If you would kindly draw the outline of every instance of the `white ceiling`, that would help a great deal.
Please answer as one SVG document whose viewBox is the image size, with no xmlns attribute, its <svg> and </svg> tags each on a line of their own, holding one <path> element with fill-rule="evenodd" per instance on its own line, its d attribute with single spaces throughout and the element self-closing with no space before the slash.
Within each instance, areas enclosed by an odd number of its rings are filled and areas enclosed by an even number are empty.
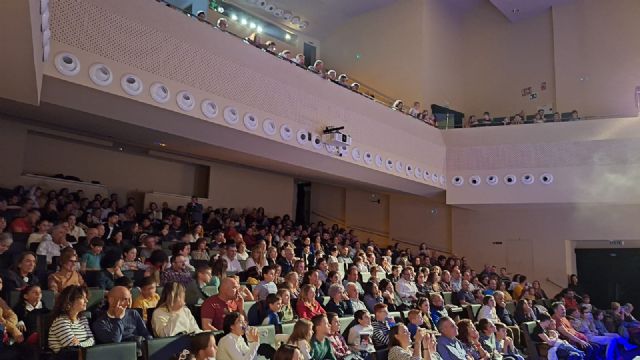
<svg viewBox="0 0 640 360">
<path fill-rule="evenodd" d="M 328 35 L 330 32 L 352 18 L 373 10 L 388 6 L 399 0 L 267 0 L 266 3 L 274 5 L 278 8 L 290 12 L 295 16 L 299 16 L 302 21 L 308 21 L 309 25 L 306 29 L 301 30 L 290 22 L 275 16 L 258 6 L 259 0 L 227 0 L 227 1 L 255 14 L 265 18 L 275 23 L 288 27 L 292 30 L 309 36 L 317 39 L 321 39 Z"/>
<path fill-rule="evenodd" d="M 572 0 L 489 0 L 492 4 L 506 16 L 510 21 L 514 22 L 540 14 L 552 7 L 560 5 L 568 2 Z"/>
</svg>

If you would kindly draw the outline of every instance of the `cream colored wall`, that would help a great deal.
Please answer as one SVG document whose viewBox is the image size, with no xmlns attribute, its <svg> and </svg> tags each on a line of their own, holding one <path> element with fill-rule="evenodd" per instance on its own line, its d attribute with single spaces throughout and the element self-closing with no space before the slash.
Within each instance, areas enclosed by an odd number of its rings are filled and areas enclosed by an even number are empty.
<svg viewBox="0 0 640 360">
<path fill-rule="evenodd" d="M 119 193 L 121 200 L 131 193 L 158 192 L 185 195 L 190 195 L 194 193 L 200 196 L 206 195 L 206 189 L 195 189 L 193 185 L 196 181 L 197 171 L 195 165 L 158 159 L 147 156 L 116 151 L 54 138 L 33 134 L 28 134 L 26 141 L 23 172 L 46 175 L 62 174 L 75 176 L 87 182 L 96 180 L 108 187 L 111 192 Z"/>
<path fill-rule="evenodd" d="M 557 94 L 558 106 L 563 109 L 579 109 L 583 114 L 604 116 L 619 115 L 630 116 L 639 114 L 636 108 L 634 94 L 636 86 L 640 86 L 640 43 L 637 39 L 637 22 L 640 17 L 640 2 L 633 0 L 617 0 L 610 3 L 596 0 L 578 0 L 553 9 L 553 17 L 555 52 L 555 69 L 557 81 Z"/>
<path fill-rule="evenodd" d="M 280 215 L 288 214 L 294 217 L 294 182 L 292 177 L 242 167 L 216 163 L 211 165 L 211 170 L 209 186 L 209 197 L 217 207 L 233 207 L 239 209 L 247 207 L 253 208 L 261 206 L 265 208 L 265 212 L 270 215 Z"/>
<path fill-rule="evenodd" d="M 508 269 L 510 273 L 526 272 L 530 280 L 537 279 L 546 283 L 545 288 L 559 290 L 550 283 L 547 278 L 562 285 L 566 284 L 567 275 L 575 272 L 575 255 L 572 251 L 576 247 L 588 247 L 609 248 L 608 244 L 605 240 L 626 240 L 628 246 L 639 247 L 640 229 L 636 224 L 640 206 L 636 205 L 612 205 L 606 206 L 586 205 L 577 207 L 539 206 L 524 205 L 520 207 L 504 207 L 494 206 L 480 207 L 473 210 L 453 208 L 452 227 L 454 253 L 467 257 L 474 268 L 481 268 L 485 263 L 505 266 L 518 261 L 530 265 L 531 269 L 523 268 L 528 266 L 512 267 Z M 494 245 L 493 242 L 502 242 L 502 245 Z"/>
<path fill-rule="evenodd" d="M 539 16 L 512 23 L 488 1 L 483 1 L 474 10 L 466 14 L 463 24 L 464 32 L 464 65 L 462 69 L 464 86 L 458 89 L 464 93 L 466 114 L 480 117 L 484 111 L 489 111 L 494 116 L 503 116 L 512 115 L 522 110 L 527 114 L 535 113 L 539 107 L 547 105 L 555 106 L 554 54 L 552 17 L 550 10 Z M 522 89 L 530 86 L 538 95 L 538 99 L 530 100 L 528 96 L 522 96 Z M 547 90 L 542 92 L 540 87 L 542 82 L 547 82 Z"/>
<path fill-rule="evenodd" d="M 451 251 L 451 207 L 446 205 L 441 202 L 404 194 L 391 194 L 389 212 L 390 216 L 389 223 L 389 230 L 392 238 L 396 241 L 401 241 L 402 247 L 411 246 L 408 244 L 418 245 L 423 242 L 427 243 L 429 247 L 437 250 L 446 252 Z"/>
<path fill-rule="evenodd" d="M 27 134 L 26 128 L 20 126 L 15 122 L 7 120 L 9 118 L 1 114 L 0 115 L 0 162 L 2 165 L 0 173 L 0 186 L 9 187 L 20 185 L 19 178 L 23 171 L 24 154 Z"/>
</svg>

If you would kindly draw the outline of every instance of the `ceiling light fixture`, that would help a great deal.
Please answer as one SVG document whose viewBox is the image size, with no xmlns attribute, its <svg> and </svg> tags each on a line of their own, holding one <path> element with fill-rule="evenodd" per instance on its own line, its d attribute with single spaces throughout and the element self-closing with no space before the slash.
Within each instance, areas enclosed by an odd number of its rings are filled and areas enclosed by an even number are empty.
<svg viewBox="0 0 640 360">
<path fill-rule="evenodd" d="M 250 29 L 254 29 L 258 26 L 253 22 L 251 22 L 249 26 Z"/>
<path fill-rule="evenodd" d="M 243 25 L 247 25 L 248 22 L 246 18 L 242 18 L 240 21 L 241 24 Z"/>
<path fill-rule="evenodd" d="M 263 32 L 263 28 L 261 26 L 257 26 L 257 31 L 258 33 L 262 33 Z"/>
<path fill-rule="evenodd" d="M 289 33 L 285 33 L 285 40 L 291 40 L 291 35 Z"/>
<path fill-rule="evenodd" d="M 232 14 L 231 17 L 232 21 L 236 21 L 238 20 L 238 16 L 236 14 Z"/>
</svg>

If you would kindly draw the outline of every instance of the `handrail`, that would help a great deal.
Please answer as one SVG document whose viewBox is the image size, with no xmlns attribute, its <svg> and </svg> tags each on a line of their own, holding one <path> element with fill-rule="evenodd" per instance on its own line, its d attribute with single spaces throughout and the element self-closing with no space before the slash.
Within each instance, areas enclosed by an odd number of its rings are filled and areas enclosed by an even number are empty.
<svg viewBox="0 0 640 360">
<path fill-rule="evenodd" d="M 316 211 L 311 211 L 311 213 L 317 216 L 321 217 L 339 224 L 350 229 L 361 231 L 370 234 L 382 237 L 388 238 L 389 234 L 372 229 L 356 225 L 349 225 L 343 220 L 338 219 L 329 215 L 323 214 Z"/>
<path fill-rule="evenodd" d="M 559 284 L 550 278 L 548 277 L 547 276 L 546 281 L 560 288 L 565 288 L 565 286 Z"/>
<path fill-rule="evenodd" d="M 441 254 L 449 256 L 455 256 L 455 254 L 449 250 L 444 249 L 440 247 L 434 246 L 427 244 L 427 246 L 429 249 Z M 420 245 L 413 242 L 396 238 L 392 238 L 392 241 L 409 245 L 418 247 Z"/>
</svg>

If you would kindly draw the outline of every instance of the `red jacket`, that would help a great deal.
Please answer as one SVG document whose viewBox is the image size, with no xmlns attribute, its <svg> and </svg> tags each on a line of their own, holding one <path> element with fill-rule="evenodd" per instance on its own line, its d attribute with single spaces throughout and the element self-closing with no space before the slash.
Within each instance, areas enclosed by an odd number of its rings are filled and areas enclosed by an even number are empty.
<svg viewBox="0 0 640 360">
<path fill-rule="evenodd" d="M 314 316 L 327 313 L 315 299 L 312 306 L 310 307 L 306 305 L 302 299 L 298 299 L 296 306 L 296 310 L 299 318 L 304 319 L 311 320 Z"/>
</svg>

